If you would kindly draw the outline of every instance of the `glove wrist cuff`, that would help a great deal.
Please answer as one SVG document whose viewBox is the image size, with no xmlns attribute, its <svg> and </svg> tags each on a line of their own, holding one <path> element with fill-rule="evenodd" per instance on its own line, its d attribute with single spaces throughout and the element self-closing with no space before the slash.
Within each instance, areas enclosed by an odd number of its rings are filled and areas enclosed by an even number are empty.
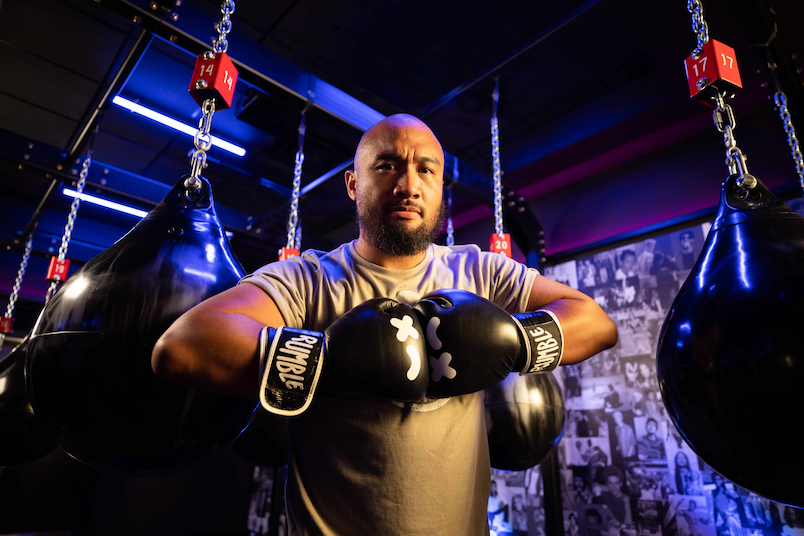
<svg viewBox="0 0 804 536">
<path fill-rule="evenodd" d="M 561 326 L 557 316 L 551 311 L 543 309 L 532 312 L 522 313 L 512 315 L 520 328 L 524 343 L 514 370 L 521 374 L 542 373 L 547 373 L 558 367 L 563 356 L 564 341 Z"/>
<path fill-rule="evenodd" d="M 324 362 L 324 333 L 286 327 L 274 328 L 266 327 L 261 330 L 259 340 L 260 378 L 259 395 L 261 405 L 269 412 L 284 416 L 296 416 L 305 411 L 310 404 L 316 389 Z"/>
</svg>

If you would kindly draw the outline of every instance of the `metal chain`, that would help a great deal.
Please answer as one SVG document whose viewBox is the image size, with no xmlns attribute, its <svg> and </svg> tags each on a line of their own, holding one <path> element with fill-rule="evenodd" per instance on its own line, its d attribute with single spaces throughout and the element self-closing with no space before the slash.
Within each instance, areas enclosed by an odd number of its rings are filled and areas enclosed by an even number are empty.
<svg viewBox="0 0 804 536">
<path fill-rule="evenodd" d="M 717 93 L 715 97 L 717 105 L 713 112 L 713 120 L 717 130 L 723 134 L 724 138 L 724 144 L 726 148 L 726 164 L 729 168 L 730 174 L 738 174 L 737 185 L 741 188 L 751 190 L 756 184 L 757 179 L 749 173 L 747 165 L 747 159 L 743 152 L 737 147 L 737 142 L 732 131 L 736 128 L 736 120 L 733 113 L 733 109 L 725 102 L 723 93 Z"/>
<path fill-rule="evenodd" d="M 184 186 L 187 191 L 187 196 L 192 199 L 197 198 L 200 194 L 202 184 L 200 177 L 202 172 L 207 166 L 207 157 L 206 152 L 212 147 L 212 137 L 210 133 L 212 118 L 215 111 L 215 99 L 211 98 L 204 101 L 202 107 L 203 114 L 199 122 L 199 128 L 194 137 L 195 150 L 192 154 L 190 159 L 191 167 L 191 175 L 185 181 Z"/>
<path fill-rule="evenodd" d="M 458 157 L 453 158 L 452 178 L 452 182 L 447 189 L 447 235 L 446 242 L 448 246 L 454 246 L 454 227 L 452 217 L 453 194 L 452 189 L 452 185 L 459 180 L 459 170 Z"/>
<path fill-rule="evenodd" d="M 306 130 L 305 121 L 306 113 L 303 112 L 298 131 L 298 149 L 295 156 L 294 174 L 292 187 L 290 211 L 287 228 L 287 247 L 298 249 L 300 246 L 300 236 L 297 237 L 297 232 L 296 230 L 299 218 L 298 210 L 299 206 L 300 189 L 302 170 L 302 165 L 305 157 L 304 152 L 304 139 Z"/>
<path fill-rule="evenodd" d="M 787 105 L 787 98 L 784 92 L 778 90 L 774 95 L 774 100 L 776 108 L 779 113 L 788 141 L 800 183 L 801 187 L 804 188 L 804 160 L 791 118 Z"/>
<path fill-rule="evenodd" d="M 32 248 L 33 235 L 33 231 L 29 236 L 25 246 L 24 253 L 12 291 L 9 299 L 9 303 L 6 310 L 5 317 L 12 318 L 21 285 L 26 271 Z M 0 348 L 2 348 L 6 334 L 0 332 Z"/>
<path fill-rule="evenodd" d="M 67 252 L 81 199 L 81 195 L 83 192 L 90 167 L 92 158 L 92 150 L 91 148 L 83 162 L 82 169 L 79 176 L 79 180 L 76 187 L 76 195 L 73 199 L 58 254 L 58 259 L 59 263 L 64 262 Z M 46 292 L 45 303 L 49 301 L 53 294 L 60 284 L 58 281 L 53 281 Z"/>
<path fill-rule="evenodd" d="M 448 215 L 447 220 L 447 233 L 446 242 L 447 246 L 454 246 L 454 229 L 452 217 L 452 211 L 453 195 L 452 190 L 450 187 L 447 191 L 447 211 Z"/>
<path fill-rule="evenodd" d="M 235 12 L 235 2 L 231 0 L 224 0 L 221 7 L 222 19 L 214 26 L 218 32 L 218 38 L 213 43 L 214 48 L 217 53 L 227 52 L 228 48 L 227 34 L 231 31 L 232 25 L 230 17 Z"/>
<path fill-rule="evenodd" d="M 503 230 L 502 196 L 501 173 L 500 151 L 499 132 L 499 125 L 497 115 L 499 96 L 499 78 L 495 82 L 495 87 L 492 95 L 493 103 L 492 107 L 491 130 L 493 173 L 494 204 L 495 231 L 498 236 L 502 236 Z"/>
<path fill-rule="evenodd" d="M 692 54 L 693 59 L 698 59 L 702 53 L 702 48 L 709 40 L 708 29 L 708 25 L 704 19 L 703 12 L 703 7 L 699 0 L 688 0 L 687 4 L 687 8 L 692 17 L 692 28 L 696 35 L 697 41 L 697 45 Z"/>
</svg>

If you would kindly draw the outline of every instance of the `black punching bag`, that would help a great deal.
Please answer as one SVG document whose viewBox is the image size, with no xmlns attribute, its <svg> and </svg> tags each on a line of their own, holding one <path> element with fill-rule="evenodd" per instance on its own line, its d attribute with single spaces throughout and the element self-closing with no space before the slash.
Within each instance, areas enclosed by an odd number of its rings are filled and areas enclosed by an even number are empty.
<svg viewBox="0 0 804 536">
<path fill-rule="evenodd" d="M 748 192 L 740 191 L 733 176 L 724 181 L 719 211 L 697 262 L 677 296 L 661 329 L 657 357 L 660 389 L 671 419 L 695 453 L 718 472 L 742 487 L 775 501 L 804 508 L 804 337 L 804 220 L 783 204 L 761 183 Z"/>
<path fill-rule="evenodd" d="M 498 384 L 485 390 L 485 402 L 486 420 L 491 466 L 497 469 L 520 471 L 536 466 L 544 460 L 559 442 L 563 434 L 566 416 L 565 401 L 559 385 L 551 373 L 522 375 L 512 372 L 508 377 Z"/>
<path fill-rule="evenodd" d="M 289 419 L 269 412 L 260 406 L 256 411 L 250 424 L 231 445 L 231 450 L 243 459 L 256 466 L 265 467 L 280 467 L 288 463 L 289 447 L 289 432 L 288 427 Z"/>
<path fill-rule="evenodd" d="M 26 339 L 0 362 L 0 466 L 9 466 L 23 464 L 39 459 L 53 450 L 56 445 L 34 414 L 26 391 L 24 375 L 25 354 L 28 347 L 28 340 Z"/>
<path fill-rule="evenodd" d="M 200 198 L 195 201 L 187 198 L 182 177 L 162 202 L 127 234 L 76 272 L 50 300 L 37 321 L 31 336 L 26 369 L 27 386 L 35 414 L 66 453 L 95 468 L 122 470 L 140 473 L 161 472 L 192 462 L 230 443 L 246 425 L 256 405 L 256 398 L 216 395 L 155 377 L 151 367 L 151 353 L 156 341 L 178 316 L 208 297 L 234 286 L 245 273 L 230 249 L 225 232 L 215 212 L 209 183 L 203 178 Z M 197 326 L 198 330 L 216 330 L 216 325 Z"/>
</svg>

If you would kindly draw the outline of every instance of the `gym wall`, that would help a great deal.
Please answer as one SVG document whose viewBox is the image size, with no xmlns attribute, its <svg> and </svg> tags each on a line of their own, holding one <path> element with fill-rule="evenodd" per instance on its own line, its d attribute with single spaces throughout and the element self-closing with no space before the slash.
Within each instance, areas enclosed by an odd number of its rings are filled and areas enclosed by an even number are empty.
<svg viewBox="0 0 804 536">
<path fill-rule="evenodd" d="M 715 484 L 722 478 L 692 452 L 667 416 L 656 377 L 656 351 L 659 332 L 674 299 L 700 252 L 710 226 L 709 222 L 593 254 L 547 268 L 544 274 L 592 296 L 619 326 L 619 344 L 580 364 L 561 368 L 568 411 L 567 425 L 558 452 L 565 533 L 572 536 L 604 534 L 623 536 L 708 536 L 733 535 L 774 536 L 804 533 L 804 516 L 801 511 L 771 502 L 727 481 L 722 485 Z M 796 199 L 787 204 L 802 214 L 804 203 Z M 630 256 L 635 261 L 630 271 L 623 261 Z M 647 433 L 652 420 L 656 425 L 655 435 Z"/>
</svg>

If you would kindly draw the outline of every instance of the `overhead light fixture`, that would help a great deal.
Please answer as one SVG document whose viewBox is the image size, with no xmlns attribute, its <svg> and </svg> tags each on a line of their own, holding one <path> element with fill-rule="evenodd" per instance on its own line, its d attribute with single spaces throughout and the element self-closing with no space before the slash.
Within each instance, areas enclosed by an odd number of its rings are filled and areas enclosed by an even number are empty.
<svg viewBox="0 0 804 536">
<path fill-rule="evenodd" d="M 193 137 L 198 132 L 198 128 L 193 127 L 136 103 L 128 100 L 119 96 L 115 96 L 112 101 L 115 104 L 172 128 Z M 245 155 L 245 149 L 215 136 L 211 136 L 212 145 L 219 147 L 241 157 Z"/>
<path fill-rule="evenodd" d="M 63 194 L 69 197 L 75 198 L 77 195 L 83 201 L 101 206 L 121 212 L 142 218 L 146 216 L 148 212 L 118 203 L 84 193 L 82 193 L 79 196 L 75 190 L 64 188 L 63 190 Z"/>
</svg>

